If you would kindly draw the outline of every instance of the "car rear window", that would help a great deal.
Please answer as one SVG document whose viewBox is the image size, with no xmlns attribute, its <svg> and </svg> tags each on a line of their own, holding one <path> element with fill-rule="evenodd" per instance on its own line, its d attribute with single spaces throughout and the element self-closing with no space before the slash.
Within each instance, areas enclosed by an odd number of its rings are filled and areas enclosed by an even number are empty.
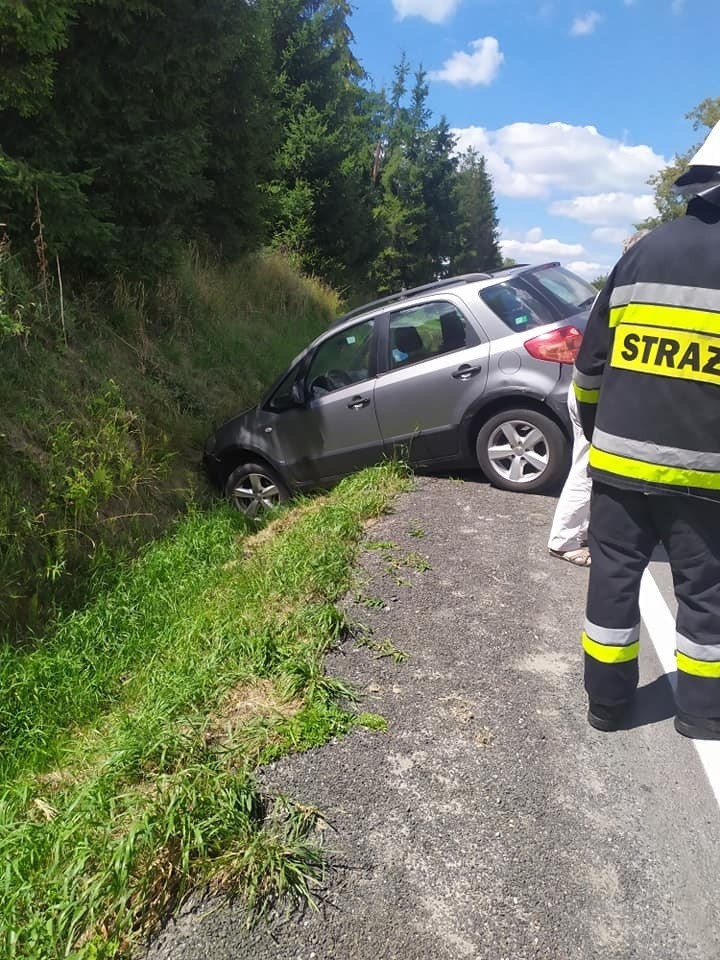
<svg viewBox="0 0 720 960">
<path fill-rule="evenodd" d="M 517 279 L 513 278 L 503 282 L 483 289 L 478 293 L 481 299 L 511 330 L 518 332 L 556 322 L 560 317 L 548 304 L 533 294 L 529 288 Z"/>
<path fill-rule="evenodd" d="M 550 295 L 564 316 L 570 316 L 591 306 L 597 293 L 596 289 L 582 278 L 570 271 L 560 266 L 553 266 L 531 271 L 522 275 L 525 280 L 538 284 L 542 287 L 544 293 Z"/>
</svg>

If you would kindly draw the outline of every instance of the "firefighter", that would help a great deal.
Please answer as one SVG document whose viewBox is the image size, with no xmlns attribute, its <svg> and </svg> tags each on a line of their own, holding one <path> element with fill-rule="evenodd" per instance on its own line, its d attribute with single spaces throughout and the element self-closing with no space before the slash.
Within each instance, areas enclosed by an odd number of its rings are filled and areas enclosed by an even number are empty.
<svg viewBox="0 0 720 960">
<path fill-rule="evenodd" d="M 655 229 L 624 253 L 595 301 L 576 363 L 573 381 L 583 431 L 590 442 L 589 469 L 593 482 L 588 540 L 592 559 L 582 640 L 590 725 L 609 732 L 622 726 L 637 686 L 640 622 L 639 583 L 655 546 L 662 542 L 670 560 L 678 608 L 676 624 L 677 689 L 675 727 L 680 734 L 697 739 L 720 739 L 720 123 L 717 124 L 674 187 L 691 198 L 684 215 Z"/>
</svg>

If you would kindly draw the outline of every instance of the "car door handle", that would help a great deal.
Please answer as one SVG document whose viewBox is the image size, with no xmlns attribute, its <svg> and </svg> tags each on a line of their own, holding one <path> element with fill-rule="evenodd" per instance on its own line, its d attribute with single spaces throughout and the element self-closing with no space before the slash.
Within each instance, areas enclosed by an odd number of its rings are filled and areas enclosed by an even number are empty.
<svg viewBox="0 0 720 960">
<path fill-rule="evenodd" d="M 350 409 L 358 410 L 370 404 L 370 399 L 366 397 L 356 396 L 354 396 L 347 406 Z"/>
<path fill-rule="evenodd" d="M 452 375 L 453 378 L 461 380 L 467 380 L 479 373 L 482 369 L 482 365 L 462 364 Z"/>
</svg>

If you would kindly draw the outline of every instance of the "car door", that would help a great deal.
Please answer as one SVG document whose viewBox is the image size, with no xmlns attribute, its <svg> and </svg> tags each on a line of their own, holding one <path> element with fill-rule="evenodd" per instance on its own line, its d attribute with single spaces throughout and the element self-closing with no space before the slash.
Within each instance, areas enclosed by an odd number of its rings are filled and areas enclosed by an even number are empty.
<svg viewBox="0 0 720 960">
<path fill-rule="evenodd" d="M 383 455 L 383 445 L 374 405 L 374 380 L 376 368 L 375 326 L 372 318 L 328 335 L 308 358 L 301 371 L 304 399 L 303 405 L 284 412 L 275 430 L 277 443 L 282 448 L 285 467 L 298 485 L 324 484 L 365 466 L 378 462 Z"/>
<path fill-rule="evenodd" d="M 460 425 L 466 411 L 485 390 L 488 374 L 489 343 L 483 333 L 469 318 L 460 301 L 447 295 L 443 300 L 436 299 L 389 313 L 383 318 L 382 335 L 379 339 L 379 368 L 375 388 L 375 409 L 386 452 L 390 455 L 399 448 L 407 448 L 414 463 L 456 458 L 460 452 Z"/>
</svg>

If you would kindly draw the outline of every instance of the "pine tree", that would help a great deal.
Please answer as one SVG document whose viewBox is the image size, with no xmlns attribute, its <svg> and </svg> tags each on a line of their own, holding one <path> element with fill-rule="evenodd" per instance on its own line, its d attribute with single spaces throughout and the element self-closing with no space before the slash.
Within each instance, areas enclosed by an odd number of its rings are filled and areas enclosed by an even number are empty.
<svg viewBox="0 0 720 960">
<path fill-rule="evenodd" d="M 77 270 L 102 275 L 126 269 L 140 276 L 169 263 L 182 237 L 192 236 L 202 227 L 223 234 L 218 208 L 230 209 L 238 229 L 257 229 L 255 213 L 249 219 L 259 168 L 263 166 L 264 113 L 261 109 L 263 57 L 253 46 L 260 20 L 256 5 L 227 0 L 96 0 L 73 5 L 58 28 L 53 4 L 43 3 L 25 17 L 33 23 L 32 37 L 50 27 L 57 28 L 51 53 L 30 57 L 0 111 L 0 214 L 15 244 L 29 243 L 36 195 L 41 204 L 47 246 Z M 30 77 L 46 77 L 36 104 L 30 104 L 26 88 Z M 13 79 L 13 63 L 1 62 L 0 80 Z"/>
<path fill-rule="evenodd" d="M 372 104 L 361 84 L 364 74 L 351 50 L 352 35 L 347 22 L 352 9 L 346 0 L 261 0 L 272 24 L 276 103 L 283 130 L 283 140 L 276 156 L 276 175 L 267 188 L 274 205 L 273 243 L 296 259 L 306 269 L 342 283 L 361 274 L 374 242 L 371 196 L 372 190 L 373 118 L 366 108 Z"/>
<path fill-rule="evenodd" d="M 404 56 L 395 69 L 395 77 L 388 105 L 386 128 L 383 143 L 379 199 L 374 212 L 383 232 L 383 245 L 373 264 L 373 277 L 379 291 L 399 289 L 430 281 L 445 275 L 453 248 L 453 236 L 457 221 L 454 187 L 456 160 L 453 153 L 455 143 L 444 117 L 434 126 L 429 125 L 431 116 L 427 104 L 428 89 L 424 71 L 416 71 L 407 106 L 407 79 L 411 70 Z"/>
<path fill-rule="evenodd" d="M 452 273 L 457 274 L 498 269 L 502 263 L 502 257 L 499 246 L 498 221 L 492 183 L 486 169 L 485 158 L 469 147 L 460 159 L 455 188 L 458 211 L 457 246 L 452 259 Z"/>
</svg>

